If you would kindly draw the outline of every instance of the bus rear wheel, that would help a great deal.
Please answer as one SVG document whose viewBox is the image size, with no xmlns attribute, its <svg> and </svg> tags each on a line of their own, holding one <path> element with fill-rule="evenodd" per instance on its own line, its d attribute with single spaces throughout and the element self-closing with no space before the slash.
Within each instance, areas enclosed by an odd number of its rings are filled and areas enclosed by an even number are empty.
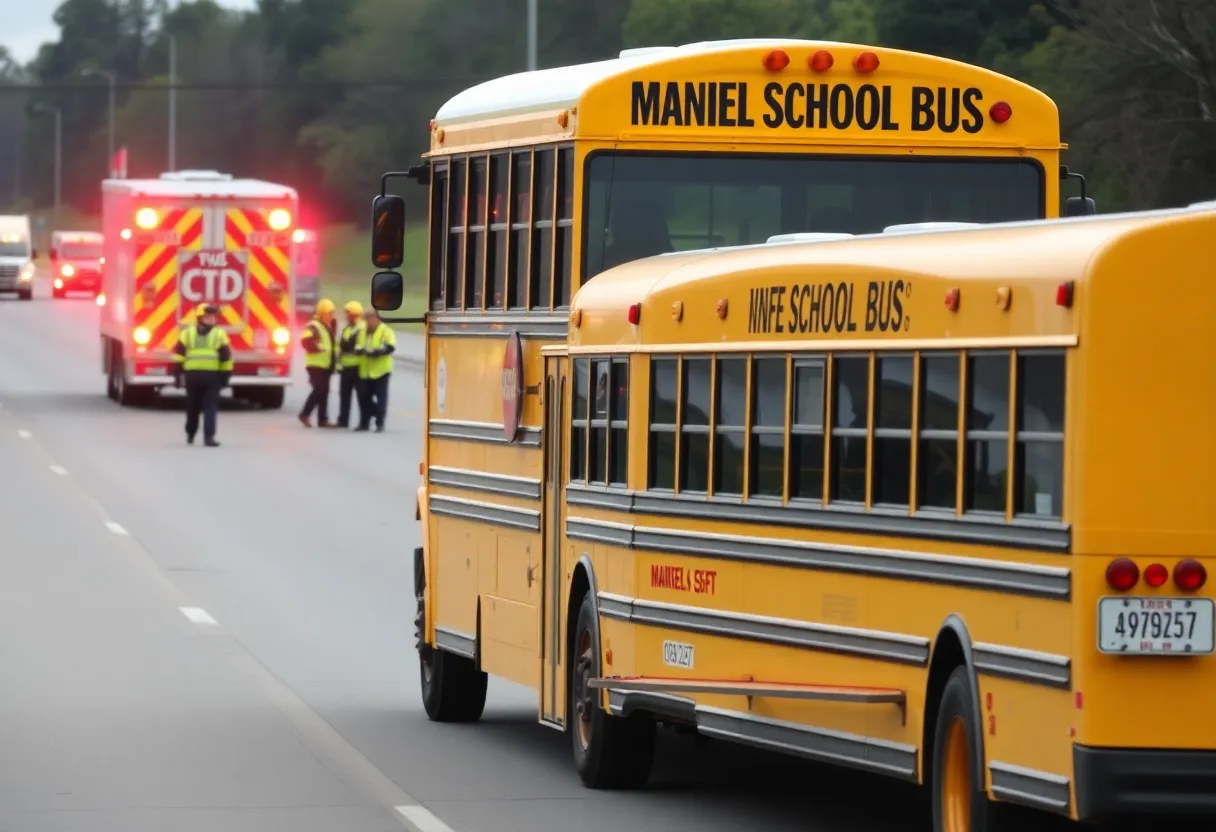
<svg viewBox="0 0 1216 832">
<path fill-rule="evenodd" d="M 934 832 L 999 832 L 999 807 L 990 802 L 984 788 L 985 779 L 982 760 L 977 753 L 981 719 L 976 706 L 977 696 L 967 669 L 960 666 L 954 670 L 943 688 L 934 733 L 931 788 Z"/>
<path fill-rule="evenodd" d="M 600 706 L 600 691 L 589 687 L 590 680 L 601 675 L 601 653 L 597 619 L 591 595 L 586 594 L 580 605 L 568 660 L 570 670 L 568 727 L 571 735 L 576 768 L 584 785 L 594 789 L 632 789 L 644 787 L 648 781 L 654 758 L 656 731 L 655 723 L 644 716 L 614 717 Z"/>
<path fill-rule="evenodd" d="M 419 652 L 421 689 L 424 709 L 430 720 L 440 722 L 476 722 L 483 714 L 487 693 L 488 675 L 477 668 L 475 662 L 471 659 L 440 650 L 426 644 L 423 631 L 425 619 L 425 595 L 424 586 L 420 580 L 416 590 L 417 611 L 416 616 L 417 647 Z"/>
</svg>

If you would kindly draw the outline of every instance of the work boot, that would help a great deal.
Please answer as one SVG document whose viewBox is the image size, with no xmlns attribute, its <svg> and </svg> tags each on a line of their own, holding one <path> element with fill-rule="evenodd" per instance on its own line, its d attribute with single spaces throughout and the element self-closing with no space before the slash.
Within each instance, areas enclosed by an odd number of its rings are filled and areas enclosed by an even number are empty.
<svg viewBox="0 0 1216 832">
<path fill-rule="evenodd" d="M 206 438 L 204 441 L 205 446 L 210 447 L 219 447 L 220 443 L 216 439 L 212 438 Z"/>
<path fill-rule="evenodd" d="M 360 425 L 354 428 L 354 432 L 366 432 L 370 430 L 369 426 Z"/>
<path fill-rule="evenodd" d="M 312 425 L 309 417 L 299 413 L 298 418 L 302 425 L 308 428 L 312 428 Z"/>
<path fill-rule="evenodd" d="M 331 429 L 337 427 L 335 424 L 327 419 L 319 420 L 318 427 L 323 428 Z"/>
<path fill-rule="evenodd" d="M 382 424 L 378 424 L 375 429 L 375 432 L 379 433 L 383 433 L 386 427 Z"/>
<path fill-rule="evenodd" d="M 186 434 L 186 440 L 188 445 L 193 445 L 195 438 L 195 434 Z"/>
</svg>

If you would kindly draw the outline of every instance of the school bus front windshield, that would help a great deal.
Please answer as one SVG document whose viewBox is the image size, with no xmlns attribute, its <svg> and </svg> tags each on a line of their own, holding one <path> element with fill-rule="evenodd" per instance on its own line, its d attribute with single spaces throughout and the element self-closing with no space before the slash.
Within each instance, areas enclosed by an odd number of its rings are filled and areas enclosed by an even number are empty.
<svg viewBox="0 0 1216 832">
<path fill-rule="evenodd" d="M 959 158 L 896 160 L 867 156 L 829 157 L 800 154 L 781 155 L 601 152 L 590 153 L 586 168 L 587 215 L 584 274 L 590 276 L 630 260 L 673 251 L 761 243 L 774 235 L 799 232 L 875 233 L 895 224 L 935 221 L 1002 222 L 1045 218 L 1044 175 L 1038 163 L 1026 160 Z"/>
</svg>

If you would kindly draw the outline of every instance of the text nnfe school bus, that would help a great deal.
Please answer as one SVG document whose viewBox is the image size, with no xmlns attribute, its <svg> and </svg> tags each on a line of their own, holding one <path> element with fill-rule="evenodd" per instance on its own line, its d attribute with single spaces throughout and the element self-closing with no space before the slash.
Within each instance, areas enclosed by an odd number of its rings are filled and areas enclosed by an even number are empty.
<svg viewBox="0 0 1216 832">
<path fill-rule="evenodd" d="M 409 174 L 430 187 L 426 385 L 428 430 L 417 508 L 425 543 L 415 556 L 425 707 L 436 720 L 475 720 L 483 710 L 487 672 L 537 688 L 541 722 L 571 732 L 580 773 L 591 786 L 629 785 L 646 779 L 651 738 L 647 720 L 621 719 L 622 711 L 697 724 L 703 732 L 731 735 L 732 723 L 710 724 L 696 708 L 710 702 L 778 709 L 787 725 L 816 725 L 816 715 L 835 707 L 862 738 L 881 703 L 907 712 L 907 677 L 869 682 L 877 672 L 827 664 L 809 680 L 801 663 L 811 647 L 826 655 L 884 655 L 882 650 L 846 635 L 873 602 L 851 584 L 825 596 L 820 609 L 765 609 L 772 600 L 744 590 L 735 538 L 711 550 L 713 532 L 747 538 L 754 519 L 725 510 L 731 488 L 709 483 L 716 455 L 730 454 L 751 424 L 669 420 L 647 427 L 645 396 L 629 393 L 647 380 L 645 323 L 676 310 L 645 311 L 642 294 L 620 308 L 622 328 L 600 345 L 593 401 L 611 404 L 583 415 L 550 411 L 571 394 L 567 376 L 587 364 L 547 369 L 543 349 L 565 350 L 572 328 L 572 294 L 619 278 L 600 274 L 619 264 L 662 253 L 764 242 L 773 236 L 862 234 L 905 223 L 1030 220 L 1054 216 L 1060 198 L 1058 117 L 1049 98 L 1009 78 L 935 57 L 849 45 L 788 41 L 741 41 L 631 53 L 610 61 L 513 76 L 472 88 L 447 103 L 434 119 L 427 161 Z M 796 647 L 781 659 L 729 640 L 717 660 L 696 640 L 664 637 L 660 651 L 670 665 L 706 680 L 705 663 L 760 661 L 763 666 L 722 676 L 778 686 L 736 695 L 685 696 L 677 714 L 664 690 L 594 695 L 593 679 L 646 668 L 639 632 L 610 629 L 649 620 L 650 613 L 597 601 L 600 591 L 631 599 L 654 593 L 716 606 L 767 633 L 771 615 L 836 633 L 853 648 L 842 652 L 825 638 L 788 641 L 790 629 L 766 640 Z M 916 307 L 906 286 L 874 272 L 863 282 L 803 276 L 797 281 L 756 280 L 743 297 L 721 298 L 723 319 L 753 321 L 748 343 L 823 337 L 876 337 L 905 331 Z M 667 486 L 648 487 L 650 445 L 659 468 L 703 480 L 671 483 L 663 546 L 626 522 Z M 384 195 L 377 201 L 375 263 L 391 269 L 401 262 L 402 202 Z M 866 458 L 857 458 L 860 424 L 849 425 L 848 510 L 867 524 L 884 513 L 856 496 L 871 483 Z M 888 755 L 876 739 L 852 762 L 919 777 L 918 752 Z M 903 664 L 927 664 L 928 636 L 891 637 Z M 723 336 L 699 318 L 670 352 L 718 344 Z M 824 705 L 826 686 L 874 684 L 863 700 Z M 392 308 L 400 277 L 378 274 L 374 293 L 381 308 Z M 565 459 L 561 438 L 597 452 Z M 792 700 L 771 693 L 783 684 L 798 689 Z M 690 560 L 671 560 L 679 537 Z M 573 418 L 580 421 L 572 434 L 555 428 Z M 773 476 L 771 459 L 753 475 Z M 972 529 L 971 515 L 948 529 Z M 777 509 L 788 496 L 764 495 Z M 864 329 L 871 307 L 875 330 Z"/>
</svg>

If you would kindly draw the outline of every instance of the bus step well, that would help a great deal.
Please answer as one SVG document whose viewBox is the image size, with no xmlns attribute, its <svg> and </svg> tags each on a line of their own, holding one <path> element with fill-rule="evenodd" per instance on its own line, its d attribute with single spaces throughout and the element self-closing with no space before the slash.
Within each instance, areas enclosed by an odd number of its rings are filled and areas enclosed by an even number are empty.
<svg viewBox="0 0 1216 832">
<path fill-rule="evenodd" d="M 630 676 L 609 676 L 590 680 L 587 685 L 593 689 L 608 689 L 624 693 L 692 693 L 747 696 L 750 707 L 754 698 L 798 699 L 874 705 L 889 704 L 899 708 L 902 720 L 906 723 L 906 692 L 898 689 L 848 686 L 796 684 L 779 682 L 763 682 L 750 679 L 704 679 Z"/>
</svg>

